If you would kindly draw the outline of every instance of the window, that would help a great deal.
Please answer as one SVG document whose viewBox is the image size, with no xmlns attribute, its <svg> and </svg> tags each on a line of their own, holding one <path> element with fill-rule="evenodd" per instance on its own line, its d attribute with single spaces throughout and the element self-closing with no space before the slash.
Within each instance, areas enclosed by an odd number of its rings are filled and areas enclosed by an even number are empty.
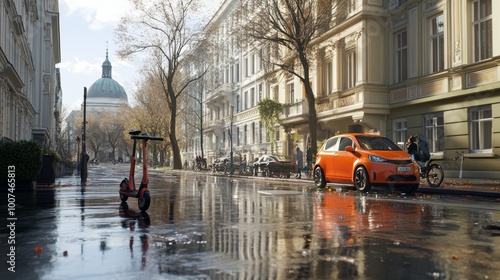
<svg viewBox="0 0 500 280">
<path fill-rule="evenodd" d="M 347 50 L 346 49 L 346 54 L 344 58 L 345 59 L 344 64 L 344 89 L 348 89 L 354 87 L 356 82 L 356 57 L 355 48 L 351 48 Z"/>
<path fill-rule="evenodd" d="M 258 85 L 258 101 L 261 101 L 263 98 L 263 85 L 262 83 Z"/>
<path fill-rule="evenodd" d="M 234 65 L 231 65 L 230 69 L 230 73 L 231 77 L 230 83 L 234 83 L 235 81 L 235 76 L 234 78 L 235 74 L 234 69 Z"/>
<path fill-rule="evenodd" d="M 473 2 L 473 33 L 474 31 L 473 38 L 474 62 L 480 61 L 492 57 L 492 40 L 493 42 L 492 33 L 492 5 L 491 0 L 477 0 Z"/>
<path fill-rule="evenodd" d="M 325 95 L 326 95 L 330 94 L 333 90 L 333 85 L 332 64 L 332 60 L 330 57 L 329 59 L 325 61 L 324 66 L 323 73 L 324 89 Z"/>
<path fill-rule="evenodd" d="M 492 146 L 492 112 L 491 105 L 486 105 L 482 106 L 478 106 L 469 108 L 468 116 L 469 118 L 469 124 L 470 150 L 473 152 L 491 152 Z"/>
<path fill-rule="evenodd" d="M 273 99 L 277 101 L 279 100 L 279 86 L 274 86 L 273 89 Z"/>
<path fill-rule="evenodd" d="M 407 123 L 406 119 L 394 119 L 393 122 L 393 136 L 394 142 L 398 144 L 403 143 L 403 145 L 405 145 L 407 138 Z"/>
<path fill-rule="evenodd" d="M 254 143 L 255 145 L 256 141 L 256 126 L 254 122 L 252 124 L 252 143 Z"/>
<path fill-rule="evenodd" d="M 250 75 L 256 74 L 255 73 L 255 56 L 253 53 L 250 57 L 249 65 L 250 69 Z"/>
<path fill-rule="evenodd" d="M 349 14 L 356 10 L 356 0 L 350 0 L 347 5 L 347 13 Z"/>
<path fill-rule="evenodd" d="M 424 134 L 427 140 L 429 146 L 429 150 L 431 153 L 444 152 L 444 120 L 442 111 L 437 113 L 429 114 L 424 115 Z"/>
<path fill-rule="evenodd" d="M 238 127 L 236 127 L 236 145 L 239 146 L 240 146 L 240 128 Z"/>
<path fill-rule="evenodd" d="M 245 91 L 243 96 L 242 105 L 243 110 L 249 109 L 248 108 L 248 91 Z"/>
<path fill-rule="evenodd" d="M 262 124 L 263 123 L 259 122 L 259 132 L 261 133 L 258 133 L 259 139 L 259 143 L 262 143 L 262 136 L 265 132 L 263 130 Z"/>
<path fill-rule="evenodd" d="M 243 138 L 243 145 L 247 145 L 247 137 L 248 133 L 247 132 L 247 125 L 244 125 Z"/>
<path fill-rule="evenodd" d="M 257 72 L 261 70 L 262 66 L 263 50 L 264 49 L 259 49 L 259 52 L 257 57 L 256 70 Z"/>
<path fill-rule="evenodd" d="M 395 72 L 396 76 L 395 78 L 396 82 L 402 82 L 406 80 L 408 76 L 407 51 L 407 34 L 406 30 L 396 34 L 396 61 Z"/>
<path fill-rule="evenodd" d="M 243 61 L 243 77 L 248 77 L 248 58 L 245 57 Z"/>
<path fill-rule="evenodd" d="M 335 150 L 336 146 L 336 144 L 338 141 L 339 137 L 334 137 L 336 138 L 332 138 L 328 140 L 327 141 L 324 148 L 326 150 Z"/>
<path fill-rule="evenodd" d="M 293 81 L 292 83 L 288 83 L 287 86 L 288 99 L 289 103 L 294 103 L 295 101 L 294 90 L 294 86 Z"/>
<path fill-rule="evenodd" d="M 250 108 L 256 107 L 255 106 L 255 90 L 256 89 L 252 88 L 250 90 Z"/>
<path fill-rule="evenodd" d="M 342 137 L 339 144 L 339 151 L 345 151 L 346 147 L 349 146 L 354 146 L 353 143 L 352 139 L 351 139 L 347 137 Z"/>
<path fill-rule="evenodd" d="M 241 111 L 240 96 L 241 95 L 236 95 L 236 104 L 235 109 L 236 107 L 236 112 L 240 112 Z"/>
<path fill-rule="evenodd" d="M 234 81 L 239 82 L 240 80 L 240 65 L 241 64 L 237 63 L 235 69 L 236 69 L 236 73 L 235 76 L 236 80 Z"/>
<path fill-rule="evenodd" d="M 430 35 L 431 47 L 430 51 L 431 61 L 431 73 L 438 72 L 444 70 L 444 18 L 443 14 L 438 15 L 438 16 L 431 18 L 430 29 Z"/>
</svg>

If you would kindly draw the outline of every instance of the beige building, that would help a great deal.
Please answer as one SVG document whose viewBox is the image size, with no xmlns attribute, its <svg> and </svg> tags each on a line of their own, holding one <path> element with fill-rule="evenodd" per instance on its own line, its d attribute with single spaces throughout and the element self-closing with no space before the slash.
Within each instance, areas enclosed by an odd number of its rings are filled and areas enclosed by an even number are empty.
<svg viewBox="0 0 500 280">
<path fill-rule="evenodd" d="M 341 13 L 333 8 L 330 27 L 315 40 L 315 67 L 310 77 L 316 97 L 318 142 L 338 133 L 358 131 L 382 134 L 399 143 L 405 143 L 409 134 L 420 134 L 427 138 L 434 158 L 441 159 L 447 176 L 470 178 L 500 178 L 500 33 L 493 30 L 500 15 L 500 2 L 491 0 L 439 0 L 427 1 L 419 0 L 393 1 L 373 0 L 351 0 Z M 207 28 L 217 48 L 205 61 L 212 61 L 205 91 L 205 147 L 209 162 L 218 155 L 229 153 L 230 108 L 233 107 L 233 149 L 251 159 L 261 154 L 270 152 L 269 142 L 259 120 L 257 102 L 266 97 L 274 98 L 284 105 L 279 133 L 274 136 L 280 142 L 276 153 L 293 156 L 293 148 L 298 145 L 304 149 L 309 129 L 307 104 L 300 81 L 293 77 L 272 83 L 265 79 L 264 69 L 260 67 L 259 47 L 251 44 L 239 49 L 229 30 L 235 23 L 234 8 L 246 1 L 226 0 Z"/>
</svg>

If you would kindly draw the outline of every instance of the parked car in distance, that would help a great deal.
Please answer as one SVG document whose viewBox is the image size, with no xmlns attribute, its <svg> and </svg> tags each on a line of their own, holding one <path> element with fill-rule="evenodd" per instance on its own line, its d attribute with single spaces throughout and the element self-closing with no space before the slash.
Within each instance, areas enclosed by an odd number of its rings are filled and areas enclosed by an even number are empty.
<svg viewBox="0 0 500 280">
<path fill-rule="evenodd" d="M 281 177 L 290 178 L 291 174 L 297 172 L 297 167 L 296 162 L 287 159 L 281 156 L 267 155 L 263 155 L 256 160 L 253 164 L 254 176 L 257 176 L 259 172 L 264 176 L 270 177 L 274 175 Z"/>
<path fill-rule="evenodd" d="M 212 173 L 223 172 L 225 173 L 223 174 L 229 174 L 229 173 L 231 162 L 229 155 L 224 157 L 218 158 L 212 163 L 211 167 Z M 239 170 L 240 161 L 240 157 L 233 157 L 233 172 Z"/>
<path fill-rule="evenodd" d="M 418 189 L 420 181 L 419 169 L 418 165 L 411 157 L 408 153 L 402 150 L 391 140 L 383 136 L 372 134 L 356 134 L 352 133 L 339 135 L 329 138 L 318 151 L 313 171 L 314 182 L 317 187 L 322 188 L 328 183 L 353 184 L 360 192 L 368 192 L 373 185 L 380 185 L 389 186 L 412 193 Z"/>
</svg>

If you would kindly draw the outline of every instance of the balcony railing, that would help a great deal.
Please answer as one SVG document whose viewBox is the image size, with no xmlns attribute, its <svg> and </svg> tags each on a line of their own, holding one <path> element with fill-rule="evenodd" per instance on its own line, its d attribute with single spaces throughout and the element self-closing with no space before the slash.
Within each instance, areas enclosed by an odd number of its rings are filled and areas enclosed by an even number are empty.
<svg viewBox="0 0 500 280">
<path fill-rule="evenodd" d="M 316 105 L 316 109 L 317 113 L 328 111 L 334 109 L 341 108 L 349 106 L 354 105 L 360 100 L 362 100 L 359 95 L 362 93 L 356 93 L 347 96 L 337 97 L 331 96 L 327 98 L 318 101 Z"/>
<path fill-rule="evenodd" d="M 286 118 L 308 114 L 307 100 L 303 99 L 299 101 L 294 103 L 285 104 L 283 107 L 283 116 Z"/>
<path fill-rule="evenodd" d="M 215 89 L 207 92 L 206 99 L 207 102 L 210 101 L 220 98 L 230 98 L 232 93 L 232 85 L 228 83 L 224 84 L 223 84 Z"/>
</svg>

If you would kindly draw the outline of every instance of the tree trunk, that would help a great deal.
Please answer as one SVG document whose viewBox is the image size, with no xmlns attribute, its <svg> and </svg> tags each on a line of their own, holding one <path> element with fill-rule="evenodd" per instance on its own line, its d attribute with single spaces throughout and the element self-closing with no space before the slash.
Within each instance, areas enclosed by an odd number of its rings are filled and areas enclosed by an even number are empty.
<svg viewBox="0 0 500 280">
<path fill-rule="evenodd" d="M 304 73 L 304 78 L 303 82 L 305 86 L 306 94 L 306 98 L 308 102 L 309 118 L 309 125 L 311 140 L 311 152 L 314 158 L 317 152 L 317 117 L 315 103 L 315 97 L 311 85 L 309 78 L 309 64 L 305 54 L 306 53 L 300 52 L 299 55 L 303 67 Z"/>
<path fill-rule="evenodd" d="M 180 150 L 176 135 L 177 113 L 177 98 L 174 91 L 172 87 L 172 83 L 171 82 L 167 84 L 170 97 L 170 133 L 169 135 L 170 139 L 170 143 L 172 146 L 172 151 L 174 158 L 174 162 L 173 169 L 182 169 L 181 150 Z"/>
</svg>

